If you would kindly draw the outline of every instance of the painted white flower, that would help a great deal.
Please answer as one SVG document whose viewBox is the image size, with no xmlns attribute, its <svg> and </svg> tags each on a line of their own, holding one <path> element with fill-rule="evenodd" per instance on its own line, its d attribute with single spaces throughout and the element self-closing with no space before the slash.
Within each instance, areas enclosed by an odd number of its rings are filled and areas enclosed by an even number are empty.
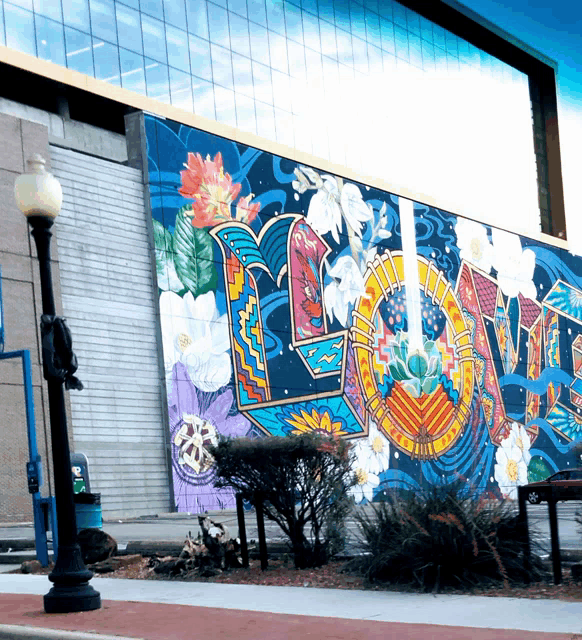
<svg viewBox="0 0 582 640">
<path fill-rule="evenodd" d="M 535 253 L 530 249 L 522 249 L 520 237 L 515 234 L 493 228 L 492 232 L 493 248 L 493 265 L 498 273 L 497 280 L 504 294 L 511 298 L 517 296 L 520 292 L 527 298 L 536 299 L 537 291 L 533 281 L 533 277 L 535 266 Z"/>
<path fill-rule="evenodd" d="M 361 448 L 361 455 L 367 470 L 372 473 L 377 475 L 389 468 L 389 459 L 390 447 L 388 439 L 380 432 L 375 423 L 371 421 L 370 424 L 368 436 L 358 442 Z"/>
<path fill-rule="evenodd" d="M 498 448 L 496 454 L 496 463 L 494 467 L 494 476 L 497 483 L 503 496 L 513 500 L 517 499 L 518 495 L 517 487 L 527 483 L 527 465 L 523 458 L 522 451 L 512 440 L 511 435 L 504 440 Z"/>
<path fill-rule="evenodd" d="M 292 186 L 299 194 L 303 194 L 307 189 L 311 187 L 311 185 L 305 174 L 298 168 L 295 168 L 294 173 L 297 179 L 292 181 Z"/>
<path fill-rule="evenodd" d="M 364 280 L 357 263 L 351 256 L 341 256 L 327 273 L 333 278 L 332 282 L 325 287 L 324 292 L 324 297 L 325 303 L 330 320 L 335 316 L 343 326 L 347 326 L 348 318 L 348 307 L 356 301 L 358 297 L 365 294 L 365 285 Z"/>
<path fill-rule="evenodd" d="M 362 223 L 370 221 L 374 218 L 374 212 L 372 207 L 364 202 L 360 189 L 354 183 L 345 183 L 341 189 L 340 202 L 341 206 L 346 222 L 359 237 L 361 236 Z"/>
<path fill-rule="evenodd" d="M 488 239 L 486 227 L 476 222 L 462 218 L 458 218 L 455 226 L 455 230 L 457 237 L 457 245 L 460 250 L 460 258 L 469 262 L 488 274 L 491 272 L 493 257 L 493 248 Z"/>
<path fill-rule="evenodd" d="M 363 446 L 362 442 L 358 442 L 354 447 L 354 461 L 353 468 L 356 483 L 349 489 L 349 493 L 354 497 L 356 503 L 359 504 L 365 499 L 371 502 L 373 500 L 374 490 L 379 484 L 379 477 L 368 468 L 369 464 L 368 458 Z"/>
<path fill-rule="evenodd" d="M 342 227 L 342 211 L 340 205 L 340 194 L 337 181 L 334 177 L 325 174 L 320 181 L 321 185 L 311 199 L 309 205 L 307 217 L 306 221 L 315 231 L 321 235 L 331 232 L 334 239 L 338 244 L 340 240 L 339 234 Z"/>
<path fill-rule="evenodd" d="M 528 466 L 530 462 L 531 458 L 530 448 L 531 444 L 530 437 L 523 425 L 513 422 L 511 428 L 508 438 L 510 445 L 518 448 L 521 452 L 524 463 Z"/>
<path fill-rule="evenodd" d="M 182 298 L 169 290 L 160 294 L 160 308 L 165 370 L 168 378 L 176 362 L 183 362 L 194 385 L 204 391 L 216 391 L 228 383 L 231 377 L 231 361 L 228 352 L 230 345 L 227 314 L 219 316 L 213 291 L 194 298 L 190 291 Z"/>
</svg>

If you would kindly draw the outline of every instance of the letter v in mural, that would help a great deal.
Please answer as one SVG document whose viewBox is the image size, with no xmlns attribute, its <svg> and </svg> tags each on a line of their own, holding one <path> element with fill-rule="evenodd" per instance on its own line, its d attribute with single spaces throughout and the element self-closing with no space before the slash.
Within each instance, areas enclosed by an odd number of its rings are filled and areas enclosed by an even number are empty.
<svg viewBox="0 0 582 640">
<path fill-rule="evenodd" d="M 403 240 L 403 211 L 398 197 L 199 130 L 147 115 L 143 118 L 147 142 L 148 184 L 153 222 L 175 497 L 178 510 L 192 512 L 232 506 L 235 497 L 227 490 L 213 488 L 213 461 L 208 448 L 222 437 L 265 437 L 317 431 L 352 440 L 355 452 L 357 485 L 352 489 L 356 502 L 382 500 L 388 488 L 417 488 L 463 481 L 473 493 L 515 498 L 518 485 L 576 463 L 572 445 L 582 434 L 582 261 L 566 251 L 455 216 L 419 203 L 412 203 L 414 251 Z"/>
</svg>

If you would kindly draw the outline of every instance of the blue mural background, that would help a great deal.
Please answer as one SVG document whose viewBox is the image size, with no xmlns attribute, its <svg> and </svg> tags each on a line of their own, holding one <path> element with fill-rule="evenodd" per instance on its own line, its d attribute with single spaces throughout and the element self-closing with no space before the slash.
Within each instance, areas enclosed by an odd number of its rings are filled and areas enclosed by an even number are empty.
<svg viewBox="0 0 582 640">
<path fill-rule="evenodd" d="M 401 222 L 407 210 L 398 197 L 184 125 L 146 115 L 149 187 L 154 228 L 175 493 L 178 510 L 194 512 L 233 505 L 233 493 L 213 488 L 213 461 L 207 449 L 221 436 L 262 436 L 321 431 L 353 440 L 358 482 L 353 491 L 356 502 L 381 499 L 389 487 L 416 488 L 462 480 L 477 494 L 515 497 L 517 485 L 578 463 L 573 448 L 582 426 L 582 261 L 563 250 L 482 225 L 419 203 L 413 203 L 416 270 L 411 271 Z"/>
</svg>

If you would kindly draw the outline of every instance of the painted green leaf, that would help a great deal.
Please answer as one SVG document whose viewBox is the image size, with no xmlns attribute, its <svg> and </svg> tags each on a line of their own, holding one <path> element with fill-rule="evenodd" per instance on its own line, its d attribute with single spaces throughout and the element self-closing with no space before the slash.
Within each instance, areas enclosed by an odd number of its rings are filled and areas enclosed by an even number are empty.
<svg viewBox="0 0 582 640">
<path fill-rule="evenodd" d="M 154 237 L 155 249 L 156 265 L 158 273 L 162 272 L 167 259 L 167 254 L 172 251 L 172 235 L 159 221 L 154 219 L 153 222 Z"/>
<path fill-rule="evenodd" d="M 398 360 L 394 360 L 389 363 L 389 368 L 392 376 L 394 380 L 400 381 L 405 380 L 410 378 L 405 369 L 402 363 Z"/>
<path fill-rule="evenodd" d="M 165 291 L 169 290 L 179 294 L 184 294 L 187 290 L 184 285 L 180 280 L 175 269 L 172 244 L 173 242 L 172 235 L 158 220 L 153 220 L 154 232 L 156 269 L 158 284 L 159 288 Z"/>
<path fill-rule="evenodd" d="M 436 388 L 438 381 L 435 377 L 427 377 L 422 383 L 422 389 L 423 393 L 428 394 L 432 393 Z"/>
<path fill-rule="evenodd" d="M 183 214 L 190 207 L 186 206 L 180 209 L 177 214 L 173 239 L 174 261 L 177 274 L 181 281 L 192 293 L 196 297 L 211 290 L 215 290 L 217 285 L 217 274 L 215 264 L 213 260 L 213 241 L 207 230 L 193 227 L 191 223 L 191 218 Z"/>
<path fill-rule="evenodd" d="M 420 353 L 413 353 L 409 358 L 407 364 L 411 374 L 417 378 L 421 379 L 427 374 L 428 368 L 428 361 L 425 355 L 419 352 Z"/>
<path fill-rule="evenodd" d="M 539 482 L 545 480 L 553 471 L 544 459 L 539 456 L 532 457 L 528 466 L 528 482 Z"/>
</svg>

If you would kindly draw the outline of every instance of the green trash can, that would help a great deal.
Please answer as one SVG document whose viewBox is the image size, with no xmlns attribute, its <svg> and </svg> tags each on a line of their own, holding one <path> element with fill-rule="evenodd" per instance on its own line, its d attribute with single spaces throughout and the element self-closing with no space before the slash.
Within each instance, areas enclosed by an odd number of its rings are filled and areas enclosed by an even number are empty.
<svg viewBox="0 0 582 640">
<path fill-rule="evenodd" d="M 76 518 L 77 532 L 87 528 L 102 528 L 101 494 L 95 493 L 82 492 L 74 495 Z"/>
</svg>

